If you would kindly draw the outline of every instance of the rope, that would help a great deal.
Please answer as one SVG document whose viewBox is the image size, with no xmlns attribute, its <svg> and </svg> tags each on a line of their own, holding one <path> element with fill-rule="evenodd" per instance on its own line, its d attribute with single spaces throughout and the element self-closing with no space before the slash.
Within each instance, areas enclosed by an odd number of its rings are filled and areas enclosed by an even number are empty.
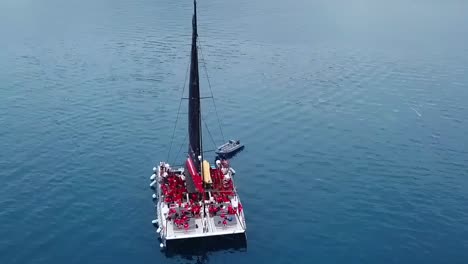
<svg viewBox="0 0 468 264">
<path fill-rule="evenodd" d="M 181 97 L 178 108 L 176 119 L 174 126 L 170 144 L 170 147 L 167 155 L 167 159 L 165 160 L 169 160 L 170 155 L 172 148 L 173 143 L 178 120 L 183 99 L 182 98 L 185 90 L 187 79 L 189 69 L 190 65 L 190 61 L 189 64 L 188 64 L 185 76 L 184 83 L 182 91 Z"/>
<path fill-rule="evenodd" d="M 179 155 L 182 149 L 182 148 L 185 144 L 186 138 L 187 140 L 188 132 L 185 136 L 184 140 L 183 140 L 178 152 L 174 160 L 174 164 L 176 162 Z"/>
<path fill-rule="evenodd" d="M 183 95 L 185 91 L 190 64 L 189 61 L 184 79 L 184 83 L 181 96 L 179 103 L 176 119 L 174 126 L 169 149 L 166 160 L 169 160 L 173 145 L 178 121 L 180 115 L 180 111 L 183 99 Z M 221 134 L 223 141 L 225 141 L 224 132 L 223 134 L 222 128 L 213 93 L 206 65 L 206 61 L 205 61 L 202 48 L 199 41 L 198 41 L 203 64 L 202 64 L 204 69 L 213 102 L 218 123 Z M 203 124 L 204 123 L 209 135 L 212 142 L 216 150 L 216 144 L 212 135 L 202 115 Z M 175 160 L 177 160 L 183 146 L 187 137 L 187 133 L 182 144 L 176 156 Z"/>
<path fill-rule="evenodd" d="M 206 123 L 204 118 L 203 117 L 202 115 L 202 120 L 205 125 L 207 131 L 210 137 L 215 149 L 216 149 L 216 144 L 208 127 Z"/>
<path fill-rule="evenodd" d="M 203 151 L 204 153 L 213 152 L 216 150 L 214 149 L 210 149 L 212 150 L 205 150 Z"/>
<path fill-rule="evenodd" d="M 212 90 L 210 81 L 206 65 L 206 62 L 204 57 L 203 52 L 201 45 L 201 43 L 199 40 L 200 53 L 202 57 L 203 65 L 203 69 L 204 67 L 206 77 L 208 82 L 209 90 L 210 88 L 211 97 L 213 101 L 214 106 L 220 131 L 222 136 L 223 141 L 224 143 L 225 139 L 222 129 L 218 113 Z"/>
</svg>

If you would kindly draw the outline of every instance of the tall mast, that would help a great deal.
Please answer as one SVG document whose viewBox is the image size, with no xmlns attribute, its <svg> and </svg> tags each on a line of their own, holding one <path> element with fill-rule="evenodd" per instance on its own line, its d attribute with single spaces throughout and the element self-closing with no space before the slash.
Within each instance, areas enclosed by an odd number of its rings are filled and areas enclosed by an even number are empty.
<svg viewBox="0 0 468 264">
<path fill-rule="evenodd" d="M 188 107 L 189 111 L 188 129 L 189 137 L 189 147 L 188 151 L 189 155 L 193 160 L 198 171 L 200 171 L 200 162 L 198 158 L 201 154 L 201 146 L 200 142 L 201 132 L 200 120 L 201 122 L 200 103 L 200 85 L 198 71 L 198 59 L 197 36 L 198 38 L 197 29 L 197 5 L 196 0 L 194 0 L 193 3 L 194 12 L 192 22 L 192 48 L 190 64 L 190 72 L 189 95 L 189 103 Z"/>
<path fill-rule="evenodd" d="M 190 71 L 188 113 L 188 123 L 189 143 L 188 150 L 189 158 L 192 160 L 197 172 L 201 172 L 199 156 L 202 156 L 201 131 L 201 122 L 200 99 L 199 76 L 198 58 L 197 41 L 198 34 L 197 33 L 197 23 L 196 0 L 194 0 L 194 12 L 192 22 L 192 34 L 191 57 Z"/>
</svg>

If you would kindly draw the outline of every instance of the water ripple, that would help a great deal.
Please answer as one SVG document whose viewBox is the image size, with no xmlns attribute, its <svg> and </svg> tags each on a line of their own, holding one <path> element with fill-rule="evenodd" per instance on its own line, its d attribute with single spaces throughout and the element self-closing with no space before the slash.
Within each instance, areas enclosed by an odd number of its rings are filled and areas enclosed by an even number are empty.
<svg viewBox="0 0 468 264">
<path fill-rule="evenodd" d="M 166 158 L 189 58 L 191 6 L 179 1 L 72 1 L 66 4 L 48 0 L 38 5 L 29 2 L 0 4 L 0 32 L 7 37 L 1 45 L 9 52 L 0 53 L 0 77 L 3 85 L 0 96 L 0 174 L 4 180 L 0 188 L 0 263 L 82 263 L 146 263 L 150 258 L 169 263 L 266 261 L 272 263 L 301 262 L 334 263 L 376 263 L 385 259 L 385 263 L 461 263 L 468 258 L 465 248 L 468 244 L 468 196 L 466 136 L 468 121 L 466 78 L 468 55 L 463 43 L 465 18 L 453 2 L 436 6 L 443 19 L 425 18 L 423 27 L 428 35 L 415 31 L 421 43 L 407 36 L 401 24 L 390 27 L 385 22 L 395 12 L 404 20 L 410 21 L 402 3 L 385 4 L 387 12 L 368 2 L 365 13 L 359 6 L 338 6 L 332 1 L 257 2 L 244 0 L 233 2 L 199 1 L 200 43 L 226 137 L 240 138 L 247 147 L 231 161 L 238 173 L 236 180 L 248 219 L 248 251 L 207 252 L 202 256 L 166 258 L 158 249 L 158 241 L 149 221 L 155 217 L 147 180 L 154 162 Z M 202 101 L 206 120 L 217 143 L 221 141 L 212 102 Z M 186 105 L 182 106 L 171 158 L 173 159 L 186 133 Z M 204 69 L 200 66 L 202 94 L 209 94 Z M 413 3 L 424 15 L 432 7 Z M 412 13 L 411 26 L 416 29 L 420 22 Z M 441 31 L 454 33 L 438 40 Z"/>
</svg>

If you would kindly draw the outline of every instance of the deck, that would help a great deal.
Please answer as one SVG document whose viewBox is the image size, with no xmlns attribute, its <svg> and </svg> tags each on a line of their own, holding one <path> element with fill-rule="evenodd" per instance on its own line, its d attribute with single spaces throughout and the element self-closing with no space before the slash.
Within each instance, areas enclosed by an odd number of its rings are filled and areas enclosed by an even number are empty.
<svg viewBox="0 0 468 264">
<path fill-rule="evenodd" d="M 181 177 L 182 173 L 173 171 L 167 174 L 158 170 L 158 176 L 165 175 L 165 178 L 159 177 L 160 179 L 156 187 L 158 196 L 157 211 L 157 216 L 160 229 L 160 236 L 163 241 L 171 240 L 218 236 L 246 233 L 246 228 L 244 215 L 240 201 L 234 186 L 232 176 L 227 182 L 222 180 L 223 175 L 220 169 L 211 168 L 213 183 L 210 188 L 205 189 L 204 199 L 199 199 L 204 195 L 200 194 L 191 193 L 188 186 L 190 181 L 187 177 Z"/>
<path fill-rule="evenodd" d="M 234 225 L 227 225 L 225 226 L 217 222 L 214 217 L 209 217 L 207 222 L 208 230 L 204 232 L 202 226 L 202 219 L 196 219 L 195 222 L 198 226 L 198 228 L 192 228 L 187 230 L 178 228 L 173 222 L 167 222 L 165 237 L 166 240 L 184 239 L 191 238 L 202 237 L 219 236 L 224 235 L 244 233 L 245 231 L 238 220 Z"/>
</svg>

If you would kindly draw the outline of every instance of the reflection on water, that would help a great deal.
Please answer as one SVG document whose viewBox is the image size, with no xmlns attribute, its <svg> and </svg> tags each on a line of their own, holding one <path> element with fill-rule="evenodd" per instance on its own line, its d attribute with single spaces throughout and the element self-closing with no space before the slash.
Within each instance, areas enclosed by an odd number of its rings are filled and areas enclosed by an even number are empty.
<svg viewBox="0 0 468 264">
<path fill-rule="evenodd" d="M 198 238 L 186 240 L 175 240 L 167 242 L 167 247 L 163 250 L 167 258 L 180 258 L 192 261 L 197 261 L 194 263 L 209 263 L 209 257 L 210 253 L 223 251 L 228 253 L 241 252 L 247 252 L 247 242 L 245 234 L 237 234 L 239 235 L 234 235 L 218 237 Z"/>
</svg>

